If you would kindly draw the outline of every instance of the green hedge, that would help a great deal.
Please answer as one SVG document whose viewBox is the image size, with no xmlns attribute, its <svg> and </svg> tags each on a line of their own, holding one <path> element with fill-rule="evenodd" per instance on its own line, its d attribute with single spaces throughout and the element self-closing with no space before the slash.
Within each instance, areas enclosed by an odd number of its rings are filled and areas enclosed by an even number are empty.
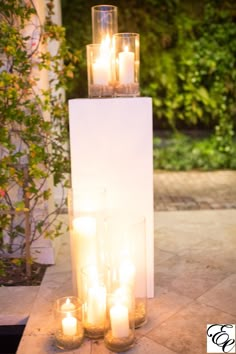
<svg viewBox="0 0 236 354">
<path fill-rule="evenodd" d="M 139 32 L 141 37 L 141 95 L 153 97 L 154 126 L 158 128 L 170 128 L 174 130 L 181 128 L 196 127 L 211 129 L 215 136 L 217 149 L 226 154 L 232 155 L 233 151 L 232 143 L 235 132 L 236 98 L 236 0 L 166 0 L 126 1 L 122 0 L 111 2 L 119 8 L 119 31 Z M 62 0 L 64 25 L 67 29 L 67 37 L 73 48 L 79 48 L 80 60 L 78 66 L 78 74 L 69 93 L 69 97 L 87 97 L 87 79 L 85 45 L 91 42 L 91 6 L 104 3 L 100 1 Z"/>
</svg>

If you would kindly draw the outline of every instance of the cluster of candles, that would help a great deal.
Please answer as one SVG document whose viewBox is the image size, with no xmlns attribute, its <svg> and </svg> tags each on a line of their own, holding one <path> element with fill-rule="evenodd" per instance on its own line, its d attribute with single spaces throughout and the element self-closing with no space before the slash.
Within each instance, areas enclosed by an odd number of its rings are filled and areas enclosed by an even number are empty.
<svg viewBox="0 0 236 354">
<path fill-rule="evenodd" d="M 135 335 L 135 329 L 146 323 L 147 316 L 146 305 L 146 295 L 142 298 L 136 297 L 135 289 L 137 281 L 137 268 L 135 262 L 128 252 L 120 254 L 118 250 L 117 262 L 104 264 L 98 263 L 97 234 L 97 221 L 96 217 L 87 215 L 73 218 L 72 223 L 71 231 L 73 251 L 76 256 L 74 260 L 76 264 L 76 289 L 77 297 L 73 296 L 57 300 L 55 310 L 57 317 L 58 329 L 56 332 L 56 343 L 58 347 L 65 349 L 73 349 L 79 347 L 82 343 L 84 336 L 93 339 L 104 338 L 104 344 L 110 350 L 117 352 L 126 351 L 134 345 Z M 146 284 L 142 284 L 143 294 L 146 294 Z"/>
<path fill-rule="evenodd" d="M 117 7 L 112 5 L 97 5 L 92 8 L 92 18 L 93 40 L 93 44 L 87 45 L 87 58 L 88 80 L 88 91 L 89 97 L 108 97 L 131 96 L 139 96 L 139 34 L 135 33 L 118 33 L 117 14 Z"/>
</svg>

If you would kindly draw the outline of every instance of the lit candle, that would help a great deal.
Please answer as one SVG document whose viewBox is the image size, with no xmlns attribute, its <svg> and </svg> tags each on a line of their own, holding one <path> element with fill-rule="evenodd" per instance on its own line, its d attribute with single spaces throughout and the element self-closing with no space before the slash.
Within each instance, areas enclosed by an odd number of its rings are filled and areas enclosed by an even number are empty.
<svg viewBox="0 0 236 354">
<path fill-rule="evenodd" d="M 74 336 L 76 334 L 77 330 L 77 319 L 75 317 L 71 316 L 70 312 L 68 312 L 66 317 L 62 320 L 62 330 L 64 335 L 70 336 Z"/>
<path fill-rule="evenodd" d="M 128 337 L 129 335 L 129 325 L 128 308 L 125 306 L 118 304 L 116 305 L 115 305 L 110 309 L 111 327 L 112 332 L 112 336 L 116 338 Z"/>
<path fill-rule="evenodd" d="M 134 53 L 129 51 L 128 48 L 128 46 L 125 46 L 125 50 L 124 51 L 119 53 L 119 80 L 120 84 L 127 84 L 134 83 Z"/>
<path fill-rule="evenodd" d="M 99 85 L 108 85 L 109 81 L 109 74 L 108 65 L 107 61 L 102 58 L 98 58 L 94 64 L 93 62 L 93 83 Z"/>
<path fill-rule="evenodd" d="M 95 286 L 93 287 L 88 289 L 87 310 L 87 322 L 91 324 L 96 325 L 103 324 L 105 319 L 106 303 L 106 288 L 101 286 Z"/>
<path fill-rule="evenodd" d="M 129 260 L 125 260 L 120 264 L 119 271 L 119 276 L 120 284 L 122 285 L 126 285 L 133 286 L 135 281 L 135 267 L 133 263 Z"/>
<path fill-rule="evenodd" d="M 93 76 L 93 82 L 94 84 L 103 85 L 108 85 L 108 84 L 111 79 L 111 65 L 110 60 L 111 56 L 110 49 L 110 39 L 108 35 L 102 42 L 100 48 L 100 55 L 97 59 L 93 64 L 92 66 Z"/>
<path fill-rule="evenodd" d="M 75 309 L 75 305 L 71 302 L 69 298 L 68 297 L 63 305 L 62 303 L 61 310 L 64 311 L 71 311 Z"/>
</svg>

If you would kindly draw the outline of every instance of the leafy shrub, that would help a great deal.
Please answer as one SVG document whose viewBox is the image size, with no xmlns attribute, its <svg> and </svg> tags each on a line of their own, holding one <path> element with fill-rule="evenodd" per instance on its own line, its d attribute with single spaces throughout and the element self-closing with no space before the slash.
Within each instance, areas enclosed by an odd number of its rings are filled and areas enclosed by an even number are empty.
<svg viewBox="0 0 236 354">
<path fill-rule="evenodd" d="M 194 138 L 183 134 L 177 133 L 167 138 L 167 139 L 154 137 L 154 150 L 153 154 L 154 158 L 154 169 L 175 170 L 175 171 L 182 170 L 187 170 L 196 169 L 203 170 L 232 169 L 236 169 L 236 140 L 233 141 L 231 149 L 231 154 L 228 153 L 219 149 L 219 145 L 216 135 L 211 135 L 210 137 L 200 138 Z"/>
<path fill-rule="evenodd" d="M 69 52 L 65 39 L 65 32 L 63 28 L 52 23 L 53 5 L 53 0 L 47 2 L 48 10 L 45 24 L 42 24 L 33 2 L 23 2 L 19 0 L 6 0 L 1 4 L 0 23 L 0 164 L 0 251 L 1 255 L 17 252 L 22 256 L 26 257 L 28 266 L 31 263 L 29 246 L 40 237 L 46 237 L 53 238 L 61 234 L 61 223 L 57 221 L 57 217 L 65 200 L 64 196 L 58 205 L 53 205 L 51 212 L 46 212 L 45 204 L 47 205 L 52 192 L 47 182 L 53 175 L 55 185 L 61 185 L 64 189 L 68 184 L 66 172 L 70 170 L 68 147 L 68 121 L 67 106 L 63 99 L 61 89 L 66 87 L 67 83 L 73 72 L 73 55 Z M 38 83 L 40 78 L 49 70 L 51 74 L 48 89 L 41 89 Z M 51 53 L 48 49 L 48 45 L 52 40 L 58 43 L 58 49 Z M 61 65 L 64 58 L 68 65 Z"/>
</svg>

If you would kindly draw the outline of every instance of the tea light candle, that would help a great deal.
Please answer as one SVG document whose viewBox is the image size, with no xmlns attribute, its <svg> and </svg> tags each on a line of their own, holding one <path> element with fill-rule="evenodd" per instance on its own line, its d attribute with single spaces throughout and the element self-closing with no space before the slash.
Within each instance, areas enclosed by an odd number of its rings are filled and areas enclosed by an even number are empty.
<svg viewBox="0 0 236 354">
<path fill-rule="evenodd" d="M 89 288 L 88 291 L 87 319 L 88 323 L 95 325 L 104 323 L 105 318 L 106 304 L 106 288 L 101 286 L 94 286 L 96 287 Z"/>
<path fill-rule="evenodd" d="M 128 337 L 129 335 L 129 325 L 128 308 L 125 306 L 118 304 L 117 304 L 110 308 L 111 329 L 112 331 L 112 336 L 116 338 Z"/>
<path fill-rule="evenodd" d="M 62 320 L 62 330 L 64 335 L 70 336 L 74 336 L 76 334 L 77 330 L 77 319 L 75 317 L 71 316 L 70 312 L 68 312 L 66 317 Z"/>
<path fill-rule="evenodd" d="M 67 298 L 65 302 L 65 303 L 62 304 L 61 309 L 63 311 L 73 311 L 75 309 L 75 305 L 71 302 L 69 298 Z"/>
<path fill-rule="evenodd" d="M 125 50 L 124 51 L 119 53 L 119 83 L 122 84 L 127 84 L 134 83 L 134 53 L 129 51 L 128 48 L 128 46 L 125 46 Z"/>
</svg>

